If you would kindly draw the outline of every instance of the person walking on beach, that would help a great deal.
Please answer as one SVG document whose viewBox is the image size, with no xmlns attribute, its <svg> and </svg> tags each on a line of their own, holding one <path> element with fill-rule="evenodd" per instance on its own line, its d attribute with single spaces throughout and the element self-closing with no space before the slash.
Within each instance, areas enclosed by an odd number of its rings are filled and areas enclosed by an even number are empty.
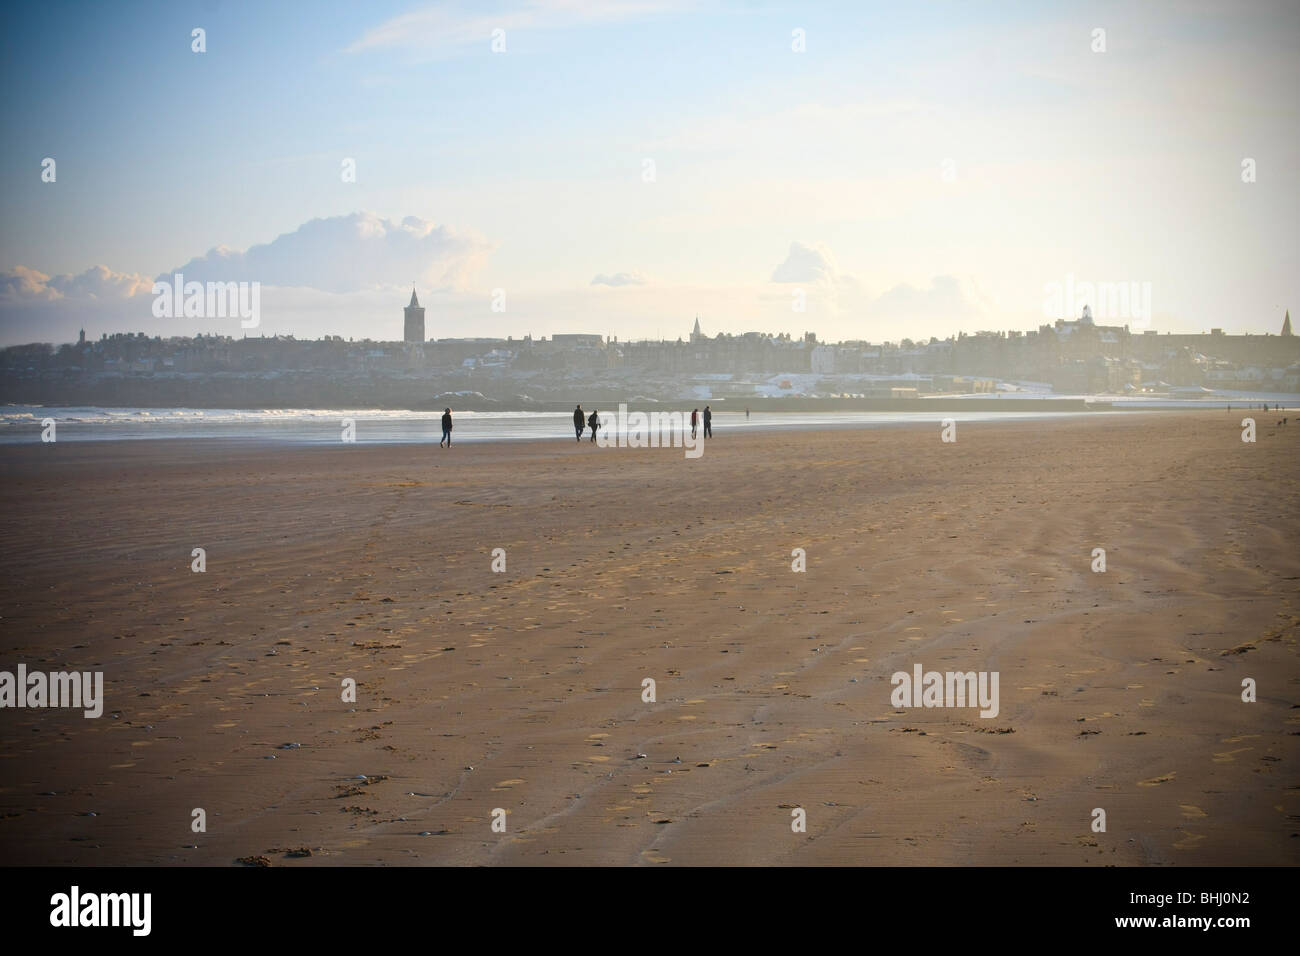
<svg viewBox="0 0 1300 956">
<path fill-rule="evenodd" d="M 439 443 L 441 448 L 446 443 L 445 447 L 450 448 L 453 425 L 451 412 L 450 408 L 446 408 L 441 418 L 442 438 Z"/>
<path fill-rule="evenodd" d="M 750 416 L 750 409 L 746 406 L 745 412 L 746 420 L 749 420 Z"/>
<path fill-rule="evenodd" d="M 594 409 L 588 419 L 588 426 L 591 432 L 590 442 L 595 443 L 597 439 L 597 433 L 600 426 L 599 412 Z"/>
<path fill-rule="evenodd" d="M 581 437 L 586 421 L 583 411 L 580 404 L 578 404 L 573 414 L 573 420 L 577 441 L 581 442 Z"/>
<path fill-rule="evenodd" d="M 692 411 L 690 421 L 692 439 L 694 440 L 696 437 L 698 421 L 698 408 Z"/>
<path fill-rule="evenodd" d="M 703 413 L 704 435 L 706 439 L 712 437 L 711 426 L 712 413 L 709 406 L 706 405 Z"/>
</svg>

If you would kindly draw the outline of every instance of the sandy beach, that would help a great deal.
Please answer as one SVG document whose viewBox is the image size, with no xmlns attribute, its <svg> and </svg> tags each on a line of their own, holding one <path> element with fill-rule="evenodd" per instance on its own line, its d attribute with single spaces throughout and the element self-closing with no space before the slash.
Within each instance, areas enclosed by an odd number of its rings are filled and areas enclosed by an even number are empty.
<svg viewBox="0 0 1300 956">
<path fill-rule="evenodd" d="M 63 709 L 0 710 L 0 861 L 19 864 L 524 865 L 616 864 L 861 865 L 1293 865 L 1300 860 L 1300 427 L 1257 412 L 1258 441 L 1243 443 L 1240 411 L 1132 414 L 1009 424 L 961 424 L 956 443 L 941 442 L 939 425 L 735 434 L 722 425 L 697 461 L 674 449 L 604 449 L 568 440 L 436 446 L 344 444 L 294 447 L 230 441 L 61 442 L 1 447 L 0 670 L 103 671 L 104 716 Z M 999 711 L 891 706 L 891 674 L 929 669 L 1000 674 Z M 1256 702 L 1242 701 L 1243 679 L 1257 681 Z M 806 572 L 792 571 L 793 549 L 805 549 Z M 206 571 L 192 571 L 193 549 L 205 549 Z M 191 830 L 194 809 L 205 811 L 206 833 Z M 342 699 L 345 679 L 356 680 L 356 703 Z M 795 810 L 806 813 L 806 833 L 791 830 Z M 1106 832 L 1093 831 L 1094 809 L 1105 810 Z"/>
</svg>

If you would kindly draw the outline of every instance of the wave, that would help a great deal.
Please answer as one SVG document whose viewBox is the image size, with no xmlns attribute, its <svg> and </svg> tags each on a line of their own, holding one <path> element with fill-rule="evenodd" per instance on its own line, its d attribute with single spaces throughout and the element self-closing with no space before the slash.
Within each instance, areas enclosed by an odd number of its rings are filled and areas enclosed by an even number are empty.
<svg viewBox="0 0 1300 956">
<path fill-rule="evenodd" d="M 134 408 L 8 406 L 0 410 L 0 425 L 29 425 L 50 418 L 58 424 L 172 423 L 186 421 L 220 424 L 253 424 L 260 423 L 336 421 L 343 419 L 392 421 L 439 422 L 442 410 L 340 409 L 295 409 L 289 408 L 253 409 Z M 563 421 L 571 415 L 567 412 L 456 411 L 457 420 L 527 419 Z"/>
</svg>

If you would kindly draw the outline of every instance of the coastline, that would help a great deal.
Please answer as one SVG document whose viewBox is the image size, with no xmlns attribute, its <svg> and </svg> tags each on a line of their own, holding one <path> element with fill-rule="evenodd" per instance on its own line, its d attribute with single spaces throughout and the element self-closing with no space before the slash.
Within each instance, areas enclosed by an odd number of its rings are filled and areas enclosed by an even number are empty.
<svg viewBox="0 0 1300 956">
<path fill-rule="evenodd" d="M 382 444 L 423 443 L 440 432 L 439 412 L 373 409 L 166 409 L 10 406 L 0 410 L 0 444 L 23 444 L 56 440 L 73 441 L 235 439 L 280 444 L 325 444 L 342 441 Z M 1002 402 L 939 404 L 919 401 L 901 402 L 899 411 L 812 411 L 782 412 L 762 407 L 750 417 L 740 408 L 717 407 L 714 412 L 715 425 L 724 431 L 809 430 L 935 424 L 949 419 L 960 422 L 1035 420 L 1044 421 L 1116 412 L 1132 415 L 1177 412 L 1261 413 L 1262 423 L 1274 412 L 1286 416 L 1291 407 L 1262 409 L 1258 405 L 1189 403 L 1178 405 L 1138 404 L 1089 404 L 1084 407 L 1043 410 L 1027 399 Z M 462 442 L 509 440 L 557 440 L 570 434 L 570 410 L 543 412 L 478 411 L 454 408 L 458 439 Z M 624 421 L 623 414 L 686 415 L 713 403 L 703 400 L 694 403 L 601 405 L 606 431 Z"/>
</svg>

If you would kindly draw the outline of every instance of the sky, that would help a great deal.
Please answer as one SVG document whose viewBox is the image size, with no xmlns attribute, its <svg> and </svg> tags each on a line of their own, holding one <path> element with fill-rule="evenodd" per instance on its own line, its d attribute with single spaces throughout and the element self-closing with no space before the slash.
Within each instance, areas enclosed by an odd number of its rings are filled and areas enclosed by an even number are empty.
<svg viewBox="0 0 1300 956">
<path fill-rule="evenodd" d="M 430 338 L 593 332 L 625 339 L 686 337 L 698 315 L 704 332 L 815 332 L 821 340 L 920 340 L 982 330 L 1033 329 L 1091 304 L 1099 322 L 1167 332 L 1277 333 L 1300 290 L 1300 59 L 1300 3 L 1280 2 L 802 3 L 570 0 L 444 3 L 25 3 L 8 12 L 0 44 L 0 345 L 126 332 L 400 339 L 403 307 L 417 288 Z M 260 316 L 250 331 L 235 317 L 158 317 L 154 283 L 179 273 L 188 281 L 260 283 Z M 1099 295 L 1101 283 L 1133 292 L 1124 301 Z"/>
</svg>

